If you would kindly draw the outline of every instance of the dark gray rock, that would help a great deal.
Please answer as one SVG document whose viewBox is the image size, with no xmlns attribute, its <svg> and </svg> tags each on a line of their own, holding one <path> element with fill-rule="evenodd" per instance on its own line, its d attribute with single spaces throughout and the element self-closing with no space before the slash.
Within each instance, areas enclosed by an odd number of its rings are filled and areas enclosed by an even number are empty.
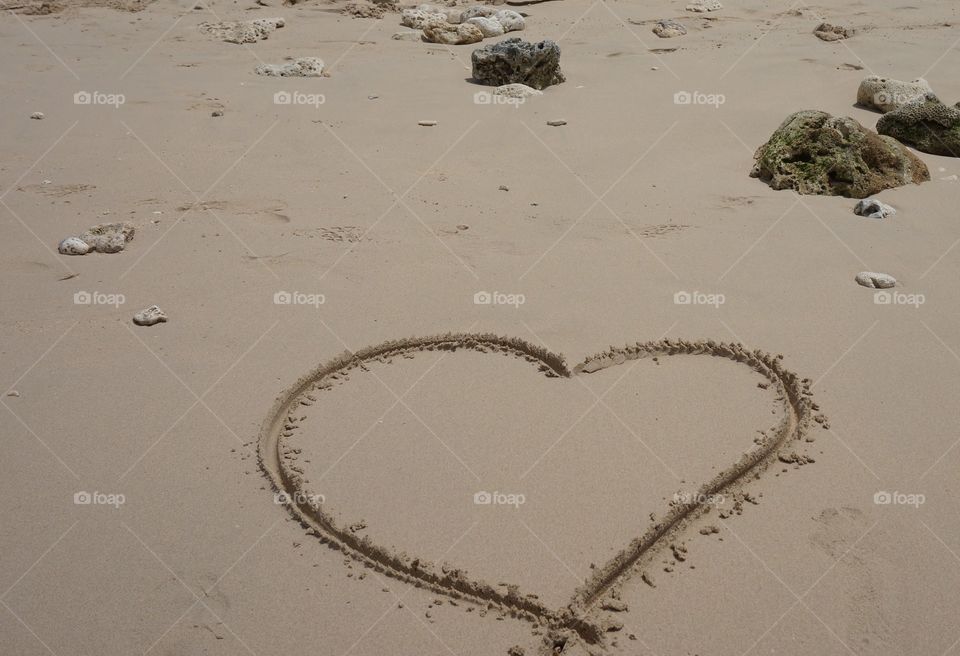
<svg viewBox="0 0 960 656">
<path fill-rule="evenodd" d="M 928 93 L 922 99 L 905 104 L 881 117 L 876 125 L 878 133 L 892 137 L 923 152 L 941 156 L 960 157 L 960 108 L 944 104 L 932 93 Z"/>
<path fill-rule="evenodd" d="M 560 68 L 560 47 L 552 40 L 545 40 L 538 43 L 530 43 L 518 38 L 511 38 L 475 50 L 472 54 L 472 77 L 479 83 L 492 86 L 520 83 L 541 90 L 549 86 L 564 82 L 565 78 Z"/>
</svg>

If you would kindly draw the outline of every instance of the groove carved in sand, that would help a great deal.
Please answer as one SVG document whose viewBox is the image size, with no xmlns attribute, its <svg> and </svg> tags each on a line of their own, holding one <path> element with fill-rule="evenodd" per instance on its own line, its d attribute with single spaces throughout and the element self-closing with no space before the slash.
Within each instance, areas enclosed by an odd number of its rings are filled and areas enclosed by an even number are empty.
<svg viewBox="0 0 960 656">
<path fill-rule="evenodd" d="M 707 341 L 660 340 L 611 349 L 587 358 L 570 371 L 562 356 L 522 340 L 489 334 L 455 333 L 391 341 L 343 355 L 309 372 L 278 398 L 260 430 L 259 455 L 261 466 L 277 492 L 285 493 L 289 510 L 301 524 L 327 543 L 374 570 L 448 596 L 486 606 L 494 605 L 507 614 L 547 626 L 558 635 L 573 633 L 592 645 L 603 645 L 604 627 L 593 617 L 603 597 L 637 570 L 647 554 L 707 508 L 707 500 L 715 495 L 731 491 L 747 479 L 756 475 L 787 445 L 802 438 L 810 426 L 813 410 L 808 381 L 783 368 L 780 357 L 734 344 Z M 470 578 L 465 571 L 446 565 L 436 565 L 377 544 L 336 523 L 333 514 L 304 489 L 303 471 L 296 465 L 296 455 L 288 440 L 298 428 L 296 410 L 299 405 L 312 405 L 317 398 L 315 392 L 326 389 L 343 374 L 371 362 L 420 351 L 461 349 L 512 354 L 536 365 L 545 376 L 557 378 L 585 375 L 638 358 L 678 355 L 699 355 L 725 358 L 748 367 L 761 375 L 774 387 L 785 413 L 775 431 L 706 483 L 686 502 L 673 501 L 666 513 L 591 575 L 574 593 L 566 608 L 550 609 L 535 598 L 522 595 L 513 585 L 505 592 L 482 581 Z"/>
</svg>

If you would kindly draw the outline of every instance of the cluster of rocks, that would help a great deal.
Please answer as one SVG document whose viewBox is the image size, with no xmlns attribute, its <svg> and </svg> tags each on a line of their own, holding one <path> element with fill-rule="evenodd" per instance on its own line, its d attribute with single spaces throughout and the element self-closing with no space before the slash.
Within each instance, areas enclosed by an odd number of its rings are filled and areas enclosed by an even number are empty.
<svg viewBox="0 0 960 656">
<path fill-rule="evenodd" d="M 72 255 L 84 255 L 90 252 L 115 253 L 122 251 L 128 242 L 132 241 L 135 231 L 134 226 L 128 222 L 117 222 L 100 224 L 93 226 L 78 236 L 67 237 L 59 243 L 58 249 L 61 254 Z"/>
<path fill-rule="evenodd" d="M 266 18 L 244 21 L 203 22 L 198 26 L 201 33 L 225 42 L 239 44 L 254 43 L 268 38 L 269 34 L 279 28 L 283 27 L 285 23 L 283 18 Z"/>
<path fill-rule="evenodd" d="M 950 106 L 939 100 L 926 80 L 922 78 L 908 81 L 871 76 L 862 81 L 857 91 L 857 104 L 883 113 L 877 124 L 877 133 L 894 138 L 922 152 L 941 156 L 960 157 L 960 103 Z"/>
<path fill-rule="evenodd" d="M 499 87 L 503 85 L 521 84 L 539 90 L 566 81 L 560 67 L 560 47 L 551 40 L 545 40 L 538 43 L 532 43 L 516 38 L 511 38 L 476 49 L 472 54 L 472 75 L 474 80 L 481 84 Z"/>
<path fill-rule="evenodd" d="M 476 5 L 464 8 L 424 4 L 403 10 L 401 17 L 401 24 L 407 27 L 422 30 L 422 39 L 427 42 L 455 45 L 477 43 L 486 38 L 502 36 L 507 32 L 525 30 L 525 22 L 523 16 L 517 12 L 509 9 L 501 9 L 488 5 Z"/>
</svg>

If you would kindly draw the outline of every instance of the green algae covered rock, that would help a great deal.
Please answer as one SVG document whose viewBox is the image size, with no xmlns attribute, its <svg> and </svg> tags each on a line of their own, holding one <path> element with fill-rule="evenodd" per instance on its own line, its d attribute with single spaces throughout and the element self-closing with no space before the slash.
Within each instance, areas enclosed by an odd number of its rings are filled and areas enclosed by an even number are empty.
<svg viewBox="0 0 960 656">
<path fill-rule="evenodd" d="M 834 117 L 823 111 L 805 110 L 794 113 L 785 120 L 766 143 L 755 152 L 755 166 L 750 176 L 760 178 L 777 190 L 792 189 L 801 194 L 834 195 L 856 198 L 864 198 L 886 189 L 930 180 L 930 175 L 926 165 L 904 145 L 893 138 L 876 134 L 849 117 Z"/>
<path fill-rule="evenodd" d="M 954 157 L 960 157 L 960 108 L 944 104 L 931 92 L 920 99 L 906 104 L 880 118 L 877 124 L 878 133 L 892 137 L 925 153 Z"/>
</svg>

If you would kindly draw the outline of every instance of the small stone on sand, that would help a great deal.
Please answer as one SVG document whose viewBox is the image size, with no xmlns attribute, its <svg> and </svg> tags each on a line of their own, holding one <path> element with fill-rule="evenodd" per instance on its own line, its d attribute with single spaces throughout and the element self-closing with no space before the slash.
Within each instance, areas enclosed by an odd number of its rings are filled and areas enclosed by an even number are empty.
<svg viewBox="0 0 960 656">
<path fill-rule="evenodd" d="M 553 120 L 547 121 L 547 125 L 550 126 L 555 127 L 562 126 L 567 124 L 567 121 L 562 119 L 557 119 L 559 120 Z"/>
<path fill-rule="evenodd" d="M 827 23 L 822 23 L 814 29 L 814 35 L 824 41 L 834 41 L 848 38 L 853 35 L 854 30 Z"/>
<path fill-rule="evenodd" d="M 91 249 L 90 245 L 78 237 L 69 237 L 61 241 L 58 247 L 58 251 L 62 254 L 73 255 L 86 255 Z"/>
<path fill-rule="evenodd" d="M 857 274 L 855 279 L 857 283 L 868 288 L 880 289 L 893 288 L 896 284 L 896 279 L 892 276 L 888 274 L 873 272 L 868 272 L 864 271 Z"/>
<path fill-rule="evenodd" d="M 137 325 L 144 326 L 151 326 L 168 320 L 167 316 L 157 305 L 153 305 L 135 314 L 132 321 Z"/>
<path fill-rule="evenodd" d="M 716 11 L 722 9 L 723 5 L 717 0 L 696 0 L 686 6 L 686 10 L 694 12 L 701 13 Z"/>
<path fill-rule="evenodd" d="M 661 38 L 670 38 L 687 34 L 687 30 L 683 25 L 676 21 L 671 19 L 662 19 L 657 22 L 652 31 L 657 36 Z"/>
<path fill-rule="evenodd" d="M 315 57 L 299 57 L 290 62 L 283 64 L 262 64 L 256 67 L 255 72 L 260 75 L 282 77 L 322 77 L 324 74 L 324 69 L 325 65 L 322 59 Z"/>
<path fill-rule="evenodd" d="M 438 122 L 435 120 L 422 120 L 418 122 L 418 125 L 428 127 L 438 126 Z"/>
<path fill-rule="evenodd" d="M 45 116 L 42 112 L 35 112 L 30 115 L 31 120 L 32 119 L 37 120 L 42 120 L 46 117 Z"/>
<path fill-rule="evenodd" d="M 881 202 L 873 198 L 859 200 L 854 209 L 854 213 L 858 215 L 870 218 L 881 219 L 896 214 L 896 209 L 891 206 Z"/>
</svg>

